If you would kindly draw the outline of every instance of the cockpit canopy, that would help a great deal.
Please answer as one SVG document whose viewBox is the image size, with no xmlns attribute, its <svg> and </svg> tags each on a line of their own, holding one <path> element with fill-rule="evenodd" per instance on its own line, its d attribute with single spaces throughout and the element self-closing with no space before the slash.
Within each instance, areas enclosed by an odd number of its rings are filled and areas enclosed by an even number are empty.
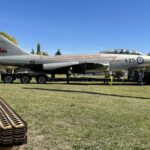
<svg viewBox="0 0 150 150">
<path fill-rule="evenodd" d="M 114 49 L 112 50 L 100 51 L 100 53 L 111 54 L 125 54 L 128 55 L 126 54 L 133 55 L 144 55 L 141 53 L 136 51 L 136 50 L 122 49 Z"/>
</svg>

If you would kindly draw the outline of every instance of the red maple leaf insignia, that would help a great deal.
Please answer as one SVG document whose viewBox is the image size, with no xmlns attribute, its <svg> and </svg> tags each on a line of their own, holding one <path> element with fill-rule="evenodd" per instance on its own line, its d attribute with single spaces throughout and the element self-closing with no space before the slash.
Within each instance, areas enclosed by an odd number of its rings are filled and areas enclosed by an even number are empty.
<svg viewBox="0 0 150 150">
<path fill-rule="evenodd" d="M 0 48 L 0 53 L 7 53 L 7 50 L 5 48 L 1 47 Z"/>
</svg>

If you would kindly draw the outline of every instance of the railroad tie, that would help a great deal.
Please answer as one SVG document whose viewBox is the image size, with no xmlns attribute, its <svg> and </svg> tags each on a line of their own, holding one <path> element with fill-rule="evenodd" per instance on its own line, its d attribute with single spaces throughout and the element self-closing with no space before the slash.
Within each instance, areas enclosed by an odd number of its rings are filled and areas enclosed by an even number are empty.
<svg viewBox="0 0 150 150">
<path fill-rule="evenodd" d="M 27 143 L 27 125 L 23 119 L 5 102 L 1 97 L 0 100 L 0 147 L 3 146 L 5 147 L 10 146 L 17 146 L 22 145 L 26 143 Z"/>
</svg>

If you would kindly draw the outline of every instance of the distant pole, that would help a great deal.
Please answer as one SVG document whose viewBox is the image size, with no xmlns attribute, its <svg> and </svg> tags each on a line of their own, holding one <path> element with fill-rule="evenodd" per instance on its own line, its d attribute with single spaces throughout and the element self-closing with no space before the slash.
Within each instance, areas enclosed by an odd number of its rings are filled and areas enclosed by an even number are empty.
<svg viewBox="0 0 150 150">
<path fill-rule="evenodd" d="M 67 82 L 68 85 L 70 82 L 71 71 L 70 66 L 67 70 L 66 76 Z"/>
<path fill-rule="evenodd" d="M 51 74 L 51 78 L 55 78 L 55 74 Z"/>
</svg>

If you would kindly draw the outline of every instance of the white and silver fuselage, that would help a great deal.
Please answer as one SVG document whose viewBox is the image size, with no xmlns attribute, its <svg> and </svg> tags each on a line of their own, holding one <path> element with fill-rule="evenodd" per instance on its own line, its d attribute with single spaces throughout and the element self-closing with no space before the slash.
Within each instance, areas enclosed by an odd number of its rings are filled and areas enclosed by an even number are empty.
<svg viewBox="0 0 150 150">
<path fill-rule="evenodd" d="M 107 65 L 109 66 L 109 70 L 114 71 L 122 70 L 126 70 L 131 68 L 144 67 L 150 66 L 150 56 L 142 55 L 138 55 L 112 54 L 108 54 L 98 53 L 98 54 L 72 55 L 66 55 L 50 56 L 32 55 L 24 55 L 4 56 L 0 56 L 0 64 L 7 65 L 29 65 L 33 63 L 33 64 L 38 65 L 40 64 L 44 66 L 45 65 L 46 67 L 46 64 L 53 64 L 53 66 L 58 65 L 56 64 L 67 63 L 75 62 L 84 63 L 90 63 Z"/>
</svg>

